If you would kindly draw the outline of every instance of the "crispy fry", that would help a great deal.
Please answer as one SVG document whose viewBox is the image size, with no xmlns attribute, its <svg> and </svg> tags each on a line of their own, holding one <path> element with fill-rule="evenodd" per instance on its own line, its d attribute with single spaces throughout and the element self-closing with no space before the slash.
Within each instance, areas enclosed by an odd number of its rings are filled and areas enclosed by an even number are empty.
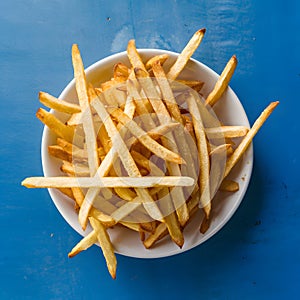
<svg viewBox="0 0 300 300">
<path fill-rule="evenodd" d="M 200 170 L 201 170 L 199 178 L 200 191 L 201 195 L 201 203 L 205 213 L 207 219 L 210 213 L 211 208 L 210 197 L 209 170 L 210 166 L 207 146 L 207 142 L 204 128 L 199 109 L 196 102 L 194 97 L 190 93 L 186 100 L 189 106 L 189 110 L 191 113 L 194 126 L 195 135 L 196 137 L 199 154 Z"/>
<path fill-rule="evenodd" d="M 218 126 L 220 127 L 209 128 L 205 128 L 206 135 L 207 135 L 209 139 L 216 139 L 220 138 L 222 139 L 227 138 L 231 138 L 242 137 L 246 135 L 249 130 L 250 129 L 245 126 Z"/>
<path fill-rule="evenodd" d="M 172 88 L 173 92 L 186 91 L 185 86 L 187 86 L 198 92 L 200 92 L 204 84 L 204 82 L 203 81 L 193 80 L 177 80 L 179 79 L 175 80 L 181 84 L 182 85 L 174 85 L 173 83 Z"/>
<path fill-rule="evenodd" d="M 115 279 L 116 277 L 116 272 L 117 262 L 116 257 L 114 253 L 114 249 L 106 229 L 101 223 L 95 219 L 91 217 L 92 218 L 89 218 L 92 228 L 93 227 L 97 234 L 97 239 L 99 243 L 103 253 L 104 257 L 105 257 L 108 270 L 112 278 Z"/>
<path fill-rule="evenodd" d="M 57 145 L 61 147 L 68 155 L 74 159 L 78 160 L 82 160 L 87 161 L 88 155 L 86 150 L 82 149 L 71 143 L 61 138 L 57 138 Z M 98 156 L 101 156 L 102 152 L 101 153 L 101 149 L 98 149 Z"/>
<path fill-rule="evenodd" d="M 168 59 L 169 55 L 167 54 L 160 54 L 162 55 L 157 55 L 151 58 L 146 62 L 145 66 L 147 70 L 150 70 L 155 63 L 159 62 L 160 65 L 163 65 L 166 60 Z"/>
<path fill-rule="evenodd" d="M 234 151 L 227 161 L 226 168 L 224 174 L 224 179 L 240 159 L 244 153 L 246 151 L 252 140 L 258 131 L 273 111 L 279 103 L 279 101 L 275 101 L 277 102 L 271 102 L 268 106 L 261 114 L 255 122 L 247 134 L 243 139 L 242 141 Z"/>
<path fill-rule="evenodd" d="M 72 258 L 81 252 L 85 250 L 86 250 L 97 242 L 97 232 L 94 230 L 91 232 L 85 237 L 69 252 L 68 257 Z"/>
<path fill-rule="evenodd" d="M 167 75 L 168 79 L 175 80 L 183 69 L 193 54 L 200 44 L 204 36 L 206 30 L 204 28 L 197 31 L 190 40 L 186 46 L 182 51 L 177 58 L 177 59 L 173 65 L 170 69 Z"/>
<path fill-rule="evenodd" d="M 44 92 L 40 92 L 39 94 L 39 98 L 40 102 L 49 108 L 54 109 L 57 111 L 63 112 L 65 113 L 72 114 L 81 112 L 81 108 L 77 104 L 73 104 L 65 101 L 63 100 L 58 99 L 53 96 L 49 94 Z"/>
<path fill-rule="evenodd" d="M 97 148 L 96 134 L 93 121 L 92 114 L 89 102 L 89 95 L 84 68 L 78 47 L 75 43 L 72 48 L 72 58 L 76 88 L 80 106 L 83 113 L 82 118 L 83 127 L 85 134 L 86 144 L 88 155 L 88 162 L 91 175 L 92 176 L 95 174 L 99 165 L 99 159 L 98 155 Z"/>
<path fill-rule="evenodd" d="M 236 182 L 232 180 L 226 179 L 224 179 L 221 184 L 220 186 L 220 190 L 222 191 L 231 192 L 235 192 L 239 190 L 239 184 Z"/>
<path fill-rule="evenodd" d="M 71 188 L 59 188 L 58 190 L 65 195 L 74 200 L 74 195 Z"/>
<path fill-rule="evenodd" d="M 88 177 L 90 174 L 88 167 L 86 164 L 78 163 L 75 164 L 64 160 L 61 166 L 61 171 L 71 176 L 84 177 Z"/>
<path fill-rule="evenodd" d="M 235 55 L 233 55 L 225 67 L 216 83 L 213 89 L 206 99 L 205 104 L 206 105 L 213 106 L 221 97 L 228 86 L 230 80 L 234 72 L 237 65 L 237 59 Z"/>
<path fill-rule="evenodd" d="M 128 43 L 127 50 L 127 54 L 131 64 L 133 67 L 134 68 L 139 68 L 147 72 L 146 68 L 136 48 L 135 41 L 136 40 L 130 40 Z"/>
<path fill-rule="evenodd" d="M 118 187 L 125 188 L 127 187 L 140 188 L 140 189 L 158 186 L 190 186 L 194 184 L 194 179 L 190 177 L 180 176 L 151 176 L 143 177 L 139 176 L 135 177 L 103 177 L 101 178 L 96 175 L 95 177 L 68 177 L 64 176 L 58 177 L 29 177 L 22 181 L 22 185 L 31 188 L 67 188 L 76 187 L 87 188 Z"/>
<path fill-rule="evenodd" d="M 68 141 L 71 142 L 73 141 L 74 132 L 74 128 L 66 125 L 64 124 L 53 115 L 42 108 L 39 108 L 36 114 L 36 117 L 58 136 L 63 138 Z"/>
<path fill-rule="evenodd" d="M 128 78 L 130 69 L 124 64 L 122 63 L 116 63 L 113 69 L 113 75 L 114 79 L 116 79 L 121 78 L 126 80 Z"/>
<path fill-rule="evenodd" d="M 72 155 L 71 155 L 64 150 L 61 146 L 57 145 L 50 145 L 52 146 L 48 146 L 48 153 L 52 156 L 59 159 L 70 162 L 72 162 Z"/>
</svg>

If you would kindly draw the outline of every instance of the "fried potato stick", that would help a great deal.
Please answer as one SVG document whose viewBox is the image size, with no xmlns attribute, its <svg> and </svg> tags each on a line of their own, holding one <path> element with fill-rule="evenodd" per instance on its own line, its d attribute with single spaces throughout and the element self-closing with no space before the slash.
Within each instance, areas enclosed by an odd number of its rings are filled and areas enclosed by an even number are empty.
<svg viewBox="0 0 300 300">
<path fill-rule="evenodd" d="M 207 106 L 212 106 L 216 104 L 216 103 L 221 97 L 228 86 L 230 80 L 236 68 L 237 64 L 237 59 L 235 55 L 233 55 L 226 65 L 215 85 L 213 89 L 206 99 L 205 104 Z"/>
<path fill-rule="evenodd" d="M 36 117 L 53 132 L 58 136 L 62 138 L 63 138 L 69 142 L 73 142 L 74 132 L 74 128 L 70 126 L 65 125 L 52 114 L 48 112 L 42 108 L 39 108 L 36 114 Z"/>
<path fill-rule="evenodd" d="M 204 36 L 206 30 L 204 28 L 199 30 L 192 36 L 192 37 L 185 47 L 182 51 L 177 58 L 175 62 L 168 72 L 167 77 L 172 80 L 175 80 L 183 69 L 189 60 L 200 44 Z"/>
<path fill-rule="evenodd" d="M 39 94 L 39 98 L 40 102 L 49 108 L 54 109 L 57 111 L 59 111 L 65 113 L 72 114 L 81 112 L 81 109 L 79 105 L 68 102 L 65 101 L 57 98 L 49 94 L 44 92 L 40 92 Z"/>
<path fill-rule="evenodd" d="M 272 102 L 268 105 L 255 122 L 247 134 L 243 139 L 236 149 L 234 151 L 232 155 L 228 158 L 224 175 L 224 179 L 241 158 L 249 146 L 252 140 L 258 131 L 279 103 L 279 101 L 275 101 L 277 102 Z"/>
</svg>

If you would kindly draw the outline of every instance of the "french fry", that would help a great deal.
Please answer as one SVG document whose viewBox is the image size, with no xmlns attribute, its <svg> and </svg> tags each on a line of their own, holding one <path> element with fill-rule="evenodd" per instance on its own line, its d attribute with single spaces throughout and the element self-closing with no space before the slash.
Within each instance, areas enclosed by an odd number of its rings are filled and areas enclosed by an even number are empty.
<svg viewBox="0 0 300 300">
<path fill-rule="evenodd" d="M 175 80 L 183 69 L 193 54 L 200 44 L 204 36 L 206 30 L 205 29 L 201 29 L 196 32 L 182 51 L 177 58 L 177 59 L 173 65 L 170 69 L 167 75 L 168 79 Z"/>
<path fill-rule="evenodd" d="M 84 177 L 88 177 L 90 174 L 88 167 L 86 164 L 78 163 L 74 164 L 68 161 L 63 160 L 61 167 L 61 171 L 71 176 Z"/>
<path fill-rule="evenodd" d="M 127 54 L 131 64 L 133 67 L 134 68 L 140 68 L 146 72 L 147 72 L 146 68 L 136 48 L 135 41 L 136 40 L 130 40 L 128 43 L 127 50 Z"/>
<path fill-rule="evenodd" d="M 194 129 L 199 153 L 200 172 L 199 181 L 201 196 L 201 203 L 207 219 L 208 218 L 211 210 L 209 180 L 209 166 L 210 166 L 207 146 L 207 142 L 204 128 L 200 112 L 194 97 L 190 93 L 186 100 L 188 104 L 190 113 L 192 114 L 192 120 L 194 125 Z"/>
<path fill-rule="evenodd" d="M 236 149 L 234 151 L 232 155 L 228 158 L 225 171 L 224 174 L 224 178 L 225 178 L 240 159 L 249 146 L 252 140 L 258 131 L 279 103 L 279 101 L 275 101 L 277 102 L 271 102 L 267 107 L 261 114 L 255 122 L 247 134 L 243 139 Z"/>
<path fill-rule="evenodd" d="M 144 245 L 146 249 L 147 249 L 151 248 L 154 244 L 156 242 L 160 239 L 166 236 L 168 232 L 167 227 L 165 223 L 160 223 L 157 227 L 154 233 L 148 236 L 143 242 Z"/>
<path fill-rule="evenodd" d="M 88 157 L 87 151 L 78 147 L 75 145 L 61 138 L 57 138 L 57 145 L 61 147 L 68 155 L 74 159 L 79 160 L 87 161 Z M 98 156 L 104 155 L 103 154 L 101 150 L 101 149 L 98 149 Z"/>
<path fill-rule="evenodd" d="M 92 114 L 89 102 L 88 88 L 87 84 L 86 79 L 84 68 L 78 47 L 75 43 L 72 48 L 72 57 L 74 72 L 75 81 L 76 89 L 82 113 L 82 119 L 83 127 L 85 134 L 86 144 L 88 155 L 88 162 L 91 175 L 92 176 L 95 174 L 99 165 L 99 159 L 97 149 L 96 134 L 93 122 Z"/>
<path fill-rule="evenodd" d="M 157 55 L 151 58 L 146 62 L 145 66 L 147 70 L 150 70 L 154 64 L 156 64 L 158 61 L 160 65 L 163 65 L 165 61 L 169 58 L 169 55 L 167 54 L 160 54 L 162 55 Z"/>
<path fill-rule="evenodd" d="M 61 146 L 57 145 L 52 145 L 48 146 L 48 153 L 52 156 L 59 159 L 70 162 L 72 162 L 72 155 L 71 155 L 64 150 Z"/>
<path fill-rule="evenodd" d="M 89 248 L 97 242 L 97 232 L 94 230 L 91 232 L 80 241 L 73 249 L 69 252 L 68 257 L 71 258 L 75 256 L 81 252 L 88 249 Z"/>
<path fill-rule="evenodd" d="M 221 97 L 228 86 L 230 80 L 236 68 L 237 64 L 237 59 L 235 55 L 233 55 L 225 67 L 216 83 L 213 89 L 206 99 L 205 104 L 207 106 L 213 106 Z"/>
<path fill-rule="evenodd" d="M 63 138 L 68 141 L 71 142 L 73 141 L 74 133 L 74 128 L 66 125 L 64 124 L 53 115 L 42 108 L 39 108 L 36 114 L 36 117 L 52 131 L 58 136 Z"/>
<path fill-rule="evenodd" d="M 123 205 L 112 213 L 111 216 L 116 222 L 118 222 L 125 218 L 127 216 L 134 211 L 141 205 L 142 201 L 139 197 L 136 197 L 136 198 L 131 201 L 130 201 Z"/>
<path fill-rule="evenodd" d="M 239 184 L 236 182 L 232 180 L 226 179 L 224 179 L 221 184 L 219 189 L 221 190 L 219 191 L 234 192 L 235 192 L 239 190 Z"/>
<path fill-rule="evenodd" d="M 173 92 L 177 92 L 186 90 L 185 87 L 186 86 L 187 86 L 198 92 L 200 92 L 204 84 L 204 82 L 203 81 L 193 80 L 181 80 L 177 79 L 176 81 L 180 83 L 180 85 L 177 85 L 173 84 L 172 87 Z"/>
<path fill-rule="evenodd" d="M 59 188 L 58 190 L 65 195 L 69 197 L 69 198 L 74 200 L 74 196 L 71 188 Z"/>
<path fill-rule="evenodd" d="M 129 75 L 130 70 L 129 69 L 125 64 L 122 63 L 118 63 L 114 66 L 113 71 L 113 75 L 114 79 L 118 79 L 119 78 L 124 79 L 124 81 L 126 81 Z"/>
<path fill-rule="evenodd" d="M 209 128 L 205 128 L 205 132 L 209 139 L 216 139 L 221 138 L 221 139 L 242 137 L 246 135 L 249 130 L 250 129 L 245 126 L 218 126 L 220 127 Z"/>
<path fill-rule="evenodd" d="M 114 219 L 109 215 L 108 214 L 103 212 L 98 208 L 97 209 L 93 207 L 92 207 L 90 211 L 90 216 L 98 220 L 107 227 L 111 227 L 115 225 L 116 223 Z M 80 208 L 84 200 L 84 195 L 80 187 L 73 187 L 72 190 L 75 200 Z M 109 213 L 111 213 L 115 208 L 108 202 L 104 203 L 106 204 L 102 204 L 103 208 Z M 103 199 L 101 202 L 103 203 Z"/>
<path fill-rule="evenodd" d="M 77 104 L 73 104 L 65 101 L 63 100 L 58 99 L 53 96 L 49 94 L 44 92 L 40 92 L 39 94 L 39 98 L 40 102 L 49 108 L 54 109 L 57 111 L 63 112 L 65 113 L 72 114 L 81 112 L 81 108 Z"/>
<path fill-rule="evenodd" d="M 91 177 L 69 177 L 63 176 L 59 177 L 29 177 L 22 181 L 22 185 L 28 188 L 70 188 L 74 187 L 89 188 L 100 188 L 107 187 L 111 188 L 118 187 L 125 188 L 129 187 L 142 189 L 147 188 L 158 186 L 192 186 L 194 183 L 194 179 L 190 177 L 180 176 L 151 176 L 143 177 L 139 176 L 135 177 L 103 177 L 101 178 L 97 176 Z"/>
<path fill-rule="evenodd" d="M 106 229 L 101 223 L 95 219 L 91 217 L 89 219 L 92 227 L 93 227 L 97 234 L 97 239 L 99 243 L 103 253 L 104 257 L 105 257 L 108 270 L 112 278 L 115 279 L 116 277 L 116 272 L 117 262 L 116 257 L 114 253 L 114 249 Z"/>
<path fill-rule="evenodd" d="M 166 226 L 171 238 L 180 248 L 182 247 L 184 243 L 184 239 L 176 213 L 174 213 L 174 209 L 169 189 L 168 188 L 164 188 L 159 191 L 158 194 L 159 199 L 164 198 L 161 200 L 159 200 L 160 204 L 160 207 L 162 211 L 165 216 L 165 222 Z"/>
</svg>

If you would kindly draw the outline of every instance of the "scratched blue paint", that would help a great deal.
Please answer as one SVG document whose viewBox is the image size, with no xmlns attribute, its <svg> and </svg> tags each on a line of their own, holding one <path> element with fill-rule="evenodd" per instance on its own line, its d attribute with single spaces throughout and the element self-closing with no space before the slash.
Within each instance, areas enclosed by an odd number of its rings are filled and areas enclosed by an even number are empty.
<svg viewBox="0 0 300 300">
<path fill-rule="evenodd" d="M 299 176 L 299 121 L 300 48 L 299 21 L 300 4 L 298 0 L 284 1 L 217 0 L 213 1 L 98 1 L 92 0 L 50 1 L 32 0 L 22 1 L 13 0 L 0 2 L 0 107 L 1 113 L 0 182 L 1 190 L 0 213 L 1 247 L 0 254 L 0 299 L 155 299 L 299 299 L 300 263 L 300 194 L 298 186 Z M 252 180 L 242 205 L 229 223 L 214 237 L 202 245 L 182 255 L 156 260 L 142 260 L 118 256 L 117 281 L 111 280 L 106 270 L 104 261 L 98 248 L 94 247 L 71 260 L 67 258 L 67 253 L 80 238 L 65 222 L 56 210 L 45 190 L 27 190 L 18 183 L 28 175 L 41 174 L 40 145 L 42 126 L 33 116 L 39 105 L 37 98 L 38 91 L 43 90 L 58 95 L 72 76 L 70 49 L 73 42 L 79 43 L 86 66 L 112 53 L 125 50 L 127 39 L 135 38 L 138 47 L 162 48 L 180 52 L 194 31 L 202 27 L 207 27 L 206 37 L 194 56 L 219 72 L 233 53 L 237 55 L 239 64 L 231 85 L 239 96 L 252 123 L 269 101 L 279 99 L 281 104 L 254 140 L 255 160 Z"/>
</svg>

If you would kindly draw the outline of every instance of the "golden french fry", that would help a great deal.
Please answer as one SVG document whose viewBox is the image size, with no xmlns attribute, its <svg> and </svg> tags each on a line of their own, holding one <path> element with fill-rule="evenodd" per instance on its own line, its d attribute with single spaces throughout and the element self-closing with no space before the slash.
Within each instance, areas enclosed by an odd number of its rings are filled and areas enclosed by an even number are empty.
<svg viewBox="0 0 300 300">
<path fill-rule="evenodd" d="M 66 161 L 64 160 L 61 166 L 61 171 L 71 176 L 84 177 L 88 177 L 90 174 L 88 167 L 86 164 L 78 163 L 74 164 L 68 161 Z"/>
<path fill-rule="evenodd" d="M 58 190 L 65 195 L 74 200 L 75 200 L 74 195 L 71 188 L 59 188 Z"/>
<path fill-rule="evenodd" d="M 209 151 L 210 149 L 209 155 L 211 156 L 218 153 L 223 153 L 224 150 L 226 150 L 227 155 L 231 155 L 233 152 L 233 148 L 231 144 L 223 144 L 216 146 L 212 144 L 207 145 L 209 146 Z"/>
<path fill-rule="evenodd" d="M 83 64 L 78 46 L 75 43 L 72 47 L 72 59 L 74 72 L 75 82 L 76 89 L 82 113 L 82 119 L 83 129 L 85 134 L 86 144 L 88 156 L 89 169 L 92 177 L 96 172 L 100 162 L 97 151 L 97 145 L 96 134 L 93 121 L 91 108 L 89 102 L 90 102 L 87 82 Z M 85 218 L 79 217 L 79 221 L 83 229 L 85 229 L 87 225 L 87 215 L 86 213 Z M 87 205 L 85 211 L 89 211 L 91 207 L 87 208 Z M 79 216 L 83 216 L 80 213 Z"/>
<path fill-rule="evenodd" d="M 168 79 L 175 80 L 183 69 L 193 54 L 200 44 L 202 40 L 206 30 L 204 28 L 199 30 L 192 36 L 192 37 L 185 47 L 182 51 L 177 58 L 177 59 L 173 65 L 170 69 L 167 75 Z"/>
<path fill-rule="evenodd" d="M 199 181 L 201 197 L 201 203 L 205 212 L 206 218 L 208 218 L 211 210 L 210 193 L 209 172 L 210 166 L 209 157 L 205 132 L 199 109 L 194 97 L 189 93 L 186 99 L 190 111 L 192 115 L 192 120 L 194 125 L 194 129 L 199 153 L 199 160 L 200 170 Z"/>
<path fill-rule="evenodd" d="M 44 92 L 40 92 L 39 94 L 39 98 L 40 102 L 49 108 L 54 109 L 57 111 L 63 112 L 65 113 L 72 114 L 81 112 L 81 108 L 77 104 L 73 104 L 65 101 L 63 100 L 58 99 L 55 97 L 49 94 Z"/>
<path fill-rule="evenodd" d="M 177 121 L 182 124 L 183 124 L 181 113 L 174 97 L 174 95 L 165 73 L 162 67 L 159 63 L 160 62 L 157 62 L 153 64 L 153 71 L 156 78 L 159 86 L 162 93 L 162 96 L 165 101 L 164 102 L 168 109 L 171 116 L 172 117 Z"/>
<path fill-rule="evenodd" d="M 140 232 L 140 227 L 139 223 L 134 223 L 121 221 L 117 224 L 120 224 L 124 226 L 125 227 L 137 232 Z"/>
<path fill-rule="evenodd" d="M 210 226 L 211 218 L 208 217 L 204 217 L 201 223 L 200 227 L 200 231 L 203 235 L 204 234 L 206 233 Z"/>
<path fill-rule="evenodd" d="M 177 85 L 173 84 L 172 87 L 173 92 L 185 91 L 185 86 L 187 86 L 198 92 L 200 92 L 204 84 L 204 82 L 203 81 L 193 80 L 181 80 L 177 79 L 176 81 L 180 83 L 182 85 Z"/>
<path fill-rule="evenodd" d="M 206 99 L 205 104 L 206 105 L 213 106 L 221 97 L 228 86 L 230 80 L 234 72 L 237 65 L 237 59 L 235 55 L 233 55 L 225 67 L 216 83 L 213 89 Z"/>
<path fill-rule="evenodd" d="M 89 95 L 84 68 L 78 47 L 75 43 L 72 47 L 72 60 L 73 64 L 75 81 L 76 89 L 82 113 L 82 118 L 83 128 L 85 135 L 86 145 L 88 156 L 88 162 L 91 175 L 92 176 L 95 174 L 99 165 L 99 159 L 98 155 L 97 148 L 96 134 L 93 121 L 92 113 L 89 102 Z"/>
<path fill-rule="evenodd" d="M 158 55 L 154 56 L 147 61 L 145 65 L 146 69 L 149 70 L 152 68 L 153 64 L 157 63 L 158 62 L 161 64 L 159 65 L 163 65 L 165 61 L 169 58 L 169 55 L 167 54 L 160 54 L 162 55 Z"/>
<path fill-rule="evenodd" d="M 129 187 L 142 189 L 147 188 L 158 186 L 192 186 L 194 183 L 194 179 L 190 177 L 182 176 L 149 176 L 143 177 L 139 176 L 135 177 L 104 177 L 100 178 L 97 175 L 93 177 L 68 177 L 64 176 L 52 177 L 28 177 L 22 181 L 22 185 L 31 188 L 70 188 L 74 187 L 89 188 L 100 188 L 107 187 L 111 188 L 118 187 L 124 188 Z"/>
<path fill-rule="evenodd" d="M 65 161 L 72 162 L 72 155 L 71 155 L 62 148 L 61 146 L 57 145 L 50 145 L 52 146 L 48 146 L 48 153 L 52 156 Z"/>
<path fill-rule="evenodd" d="M 136 48 L 135 41 L 136 40 L 130 40 L 128 43 L 127 50 L 127 54 L 130 62 L 134 69 L 135 67 L 139 68 L 147 72 L 146 68 Z"/>
<path fill-rule="evenodd" d="M 226 179 L 224 179 L 221 184 L 220 186 L 220 190 L 222 191 L 231 192 L 235 192 L 239 190 L 239 184 L 236 182 L 232 180 Z"/>
<path fill-rule="evenodd" d="M 111 217 L 117 222 L 121 221 L 123 219 L 138 208 L 142 203 L 142 200 L 138 197 L 137 197 L 131 201 L 128 202 L 120 207 L 111 214 Z"/>
<path fill-rule="evenodd" d="M 104 199 L 102 199 L 101 202 L 102 203 L 101 207 L 103 207 L 107 213 L 104 213 L 98 209 L 92 207 L 89 212 L 91 217 L 93 217 L 101 222 L 107 227 L 111 227 L 115 225 L 116 223 L 114 219 L 109 215 L 111 212 L 115 210 L 114 206 L 108 202 L 103 203 Z M 82 188 L 74 187 L 73 186 L 72 190 L 75 200 L 79 208 L 80 208 L 84 200 L 84 195 L 81 189 Z"/>
<path fill-rule="evenodd" d="M 91 217 L 89 219 L 92 227 L 93 227 L 97 234 L 97 239 L 101 248 L 106 261 L 107 267 L 110 274 L 113 279 L 117 278 L 116 277 L 116 272 L 117 262 L 116 257 L 114 253 L 114 249 L 106 229 L 101 223 L 95 219 Z"/>
<path fill-rule="evenodd" d="M 246 135 L 249 130 L 249 128 L 245 126 L 218 126 L 220 127 L 209 128 L 205 128 L 205 132 L 208 138 L 211 139 L 216 139 L 220 138 L 222 139 L 227 138 L 231 138 L 242 137 Z"/>
<path fill-rule="evenodd" d="M 84 149 L 82 149 L 71 143 L 61 138 L 57 138 L 57 145 L 61 147 L 67 154 L 74 159 L 78 160 L 87 161 L 88 157 L 87 151 Z M 101 149 L 98 149 L 98 156 L 100 156 L 102 154 Z"/>
<path fill-rule="evenodd" d="M 128 78 L 130 70 L 129 69 L 125 64 L 121 63 L 116 63 L 113 69 L 113 75 L 114 79 L 116 79 L 121 78 L 126 80 Z"/>
<path fill-rule="evenodd" d="M 158 198 L 162 200 L 160 200 L 160 205 L 161 209 L 165 216 L 165 222 L 166 226 L 171 238 L 180 248 L 182 247 L 184 243 L 184 239 L 178 219 L 176 213 L 174 213 L 174 209 L 169 189 L 167 188 L 162 188 L 158 193 Z"/>
<path fill-rule="evenodd" d="M 85 237 L 70 251 L 68 255 L 70 258 L 75 256 L 81 252 L 88 249 L 89 248 L 97 242 L 97 232 L 94 230 L 91 232 Z"/>
<path fill-rule="evenodd" d="M 165 223 L 160 223 L 156 228 L 155 232 L 147 237 L 143 242 L 144 245 L 146 249 L 147 249 L 151 248 L 154 244 L 155 242 L 164 237 L 168 234 L 168 232 L 167 227 Z"/>
<path fill-rule="evenodd" d="M 72 126 L 76 126 L 80 124 L 82 124 L 82 116 L 81 112 L 79 113 L 72 114 L 70 118 L 69 119 L 68 118 L 67 125 Z"/>
<path fill-rule="evenodd" d="M 73 141 L 74 132 L 74 128 L 66 125 L 64 124 L 53 115 L 42 108 L 39 108 L 36 114 L 36 117 L 58 136 L 63 138 L 68 141 L 71 142 Z"/>
<path fill-rule="evenodd" d="M 173 92 L 166 75 L 161 65 L 160 66 L 159 62 L 153 64 L 153 71 L 156 78 L 158 84 L 160 88 L 165 105 L 167 106 L 168 112 L 172 118 L 174 118 L 177 122 L 183 126 L 185 125 L 184 119 L 181 114 L 180 110 L 174 96 Z M 186 158 L 188 167 L 184 169 L 182 167 L 182 171 L 190 174 L 194 178 L 198 177 L 195 166 L 193 156 L 192 158 L 191 149 L 188 143 L 186 133 L 182 130 L 177 130 L 176 135 L 174 135 L 175 142 L 178 146 L 180 153 L 183 153 L 184 157 Z M 167 114 L 166 110 L 164 114 Z"/>
<path fill-rule="evenodd" d="M 236 149 L 235 149 L 233 153 L 228 159 L 226 164 L 226 168 L 224 174 L 224 179 L 240 159 L 244 153 L 246 151 L 252 140 L 258 131 L 273 111 L 279 103 L 279 101 L 275 101 L 277 102 L 271 102 L 267 107 L 261 114 L 250 129 L 246 136 L 243 139 Z"/>
</svg>

